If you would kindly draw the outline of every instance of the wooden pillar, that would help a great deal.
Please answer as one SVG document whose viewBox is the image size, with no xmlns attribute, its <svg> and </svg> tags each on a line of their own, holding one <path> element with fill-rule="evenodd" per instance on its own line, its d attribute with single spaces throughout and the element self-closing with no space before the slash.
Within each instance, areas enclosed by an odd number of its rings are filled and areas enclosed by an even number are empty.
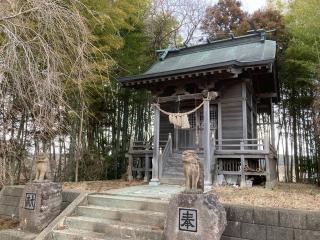
<svg viewBox="0 0 320 240">
<path fill-rule="evenodd" d="M 269 188 L 271 187 L 271 178 L 270 163 L 270 159 L 267 154 L 266 156 L 265 154 L 266 169 L 266 187 Z"/>
<path fill-rule="evenodd" d="M 255 129 L 254 131 L 254 113 L 253 98 L 253 94 L 251 94 L 250 98 L 251 114 L 250 113 L 251 121 L 251 138 L 253 139 L 257 138 L 256 137 L 254 133 Z"/>
<path fill-rule="evenodd" d="M 150 178 L 149 179 L 149 175 L 150 163 L 149 154 L 145 154 L 145 169 L 144 182 L 148 182 Z"/>
<path fill-rule="evenodd" d="M 266 187 L 269 188 L 270 188 L 272 184 L 271 177 L 270 157 L 269 159 L 270 152 L 270 149 L 269 136 L 265 136 L 264 141 L 265 158 L 266 174 Z"/>
<path fill-rule="evenodd" d="M 242 187 L 246 187 L 246 182 L 245 169 L 244 171 L 245 165 L 245 159 L 244 155 L 239 156 L 241 157 L 241 179 L 240 186 Z M 244 143 L 242 140 L 240 143 L 240 148 L 243 152 L 244 148 Z"/>
<path fill-rule="evenodd" d="M 129 147 L 129 152 L 125 155 L 128 159 L 128 164 L 127 171 L 128 177 L 128 181 L 132 181 L 133 179 L 133 157 L 131 153 L 133 149 L 133 140 L 131 137 Z"/>
<path fill-rule="evenodd" d="M 151 185 L 158 185 L 160 184 L 159 177 L 159 144 L 160 124 L 160 113 L 159 109 L 155 106 L 154 107 L 154 130 L 153 149 L 152 168 L 152 178 L 150 182 L 148 183 Z"/>
<path fill-rule="evenodd" d="M 161 147 L 159 149 L 159 158 L 158 156 L 159 166 L 158 164 L 159 168 L 159 181 L 162 177 L 163 173 L 163 151 Z"/>
<path fill-rule="evenodd" d="M 142 177 L 142 161 L 143 161 L 141 157 L 138 157 L 138 168 L 137 175 L 137 179 L 141 179 Z"/>
<path fill-rule="evenodd" d="M 204 157 L 204 182 L 205 186 L 211 186 L 212 184 L 211 165 L 211 159 L 210 152 L 211 154 L 210 147 L 210 135 L 211 137 L 210 130 L 210 100 L 205 98 L 204 103 L 203 109 L 204 117 L 204 126 L 203 137 Z"/>
<path fill-rule="evenodd" d="M 179 148 L 179 129 L 178 128 L 174 126 L 174 130 L 175 144 L 175 151 L 178 152 Z"/>
<path fill-rule="evenodd" d="M 242 111 L 243 127 L 243 139 L 247 139 L 247 101 L 246 90 L 247 92 L 246 87 L 246 82 L 243 82 L 242 85 Z"/>
<path fill-rule="evenodd" d="M 271 143 L 275 148 L 275 135 L 274 122 L 274 118 L 273 105 L 272 98 L 270 98 L 270 106 L 271 110 L 270 114 L 271 130 Z"/>
<path fill-rule="evenodd" d="M 213 174 L 212 179 L 212 183 L 217 186 L 218 167 L 218 162 L 217 164 L 218 159 L 215 156 L 216 144 L 215 129 L 211 134 L 211 146 L 210 144 L 211 150 L 210 155 L 212 163 L 211 165 L 212 167 L 212 172 Z"/>
<path fill-rule="evenodd" d="M 128 164 L 127 171 L 128 177 L 128 181 L 132 181 L 133 179 L 133 172 L 132 174 L 133 166 L 133 159 L 132 154 L 127 154 L 125 155 L 128 159 Z"/>
<path fill-rule="evenodd" d="M 270 148 L 269 136 L 267 134 L 264 138 L 264 150 L 266 154 L 269 154 Z"/>
<path fill-rule="evenodd" d="M 200 126 L 201 128 L 200 123 L 200 116 L 201 112 L 197 111 L 195 112 L 196 128 L 196 145 L 197 151 L 200 151 Z"/>
<path fill-rule="evenodd" d="M 221 101 L 219 101 L 218 104 L 218 138 L 219 142 L 218 140 L 219 150 L 223 149 L 221 148 L 222 142 L 222 114 Z"/>
</svg>

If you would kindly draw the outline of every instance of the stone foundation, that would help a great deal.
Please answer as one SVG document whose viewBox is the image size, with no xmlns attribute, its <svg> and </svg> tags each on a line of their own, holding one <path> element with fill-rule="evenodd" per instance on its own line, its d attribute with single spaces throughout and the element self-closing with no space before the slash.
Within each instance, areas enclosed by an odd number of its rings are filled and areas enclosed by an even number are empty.
<svg viewBox="0 0 320 240">
<path fill-rule="evenodd" d="M 221 240 L 320 240 L 320 211 L 311 211 L 283 209 L 270 208 L 262 207 L 244 206 L 229 204 L 223 204 L 227 214 L 227 219 L 228 223 Z M 22 195 L 23 189 L 24 186 L 6 186 L 0 193 L 0 217 L 7 218 L 19 218 L 19 201 Z M 63 200 L 62 209 L 75 199 L 79 194 L 79 192 L 69 190 L 62 193 Z M 119 190 L 114 190 L 114 193 L 119 193 Z M 124 194 L 130 195 L 129 191 Z M 150 196 L 149 195 L 144 192 L 143 194 Z"/>
<path fill-rule="evenodd" d="M 20 227 L 23 231 L 24 230 L 37 233 L 42 231 L 48 224 L 58 216 L 61 210 L 62 196 L 62 184 L 58 183 L 48 182 L 34 182 L 26 184 L 20 201 L 19 213 Z"/>
<path fill-rule="evenodd" d="M 230 205 L 224 204 L 227 214 L 228 224 L 221 240 L 320 240 L 320 211 L 308 211 L 284 209 L 280 209 L 256 207 L 246 206 Z"/>
</svg>

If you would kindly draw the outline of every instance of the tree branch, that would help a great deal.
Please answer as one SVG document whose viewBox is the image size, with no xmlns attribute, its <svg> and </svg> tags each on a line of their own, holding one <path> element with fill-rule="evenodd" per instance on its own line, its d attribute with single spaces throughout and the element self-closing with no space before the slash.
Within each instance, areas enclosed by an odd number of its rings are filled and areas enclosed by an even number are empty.
<svg viewBox="0 0 320 240">
<path fill-rule="evenodd" d="M 18 17 L 18 16 L 29 13 L 35 11 L 36 11 L 40 8 L 36 7 L 25 11 L 21 11 L 18 13 L 13 15 L 0 18 L 0 21 L 3 21 Z"/>
</svg>

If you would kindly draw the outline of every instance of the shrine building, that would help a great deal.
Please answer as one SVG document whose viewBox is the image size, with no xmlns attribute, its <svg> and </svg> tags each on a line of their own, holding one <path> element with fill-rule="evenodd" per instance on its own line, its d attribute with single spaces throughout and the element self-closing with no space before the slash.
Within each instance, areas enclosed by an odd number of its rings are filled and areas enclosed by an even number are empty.
<svg viewBox="0 0 320 240">
<path fill-rule="evenodd" d="M 151 145 L 145 142 L 133 141 L 128 152 L 129 162 L 128 171 L 129 179 L 142 177 L 151 184 L 156 185 L 160 183 L 173 184 L 183 184 L 184 180 L 183 165 L 180 154 L 185 150 L 195 150 L 203 162 L 205 185 L 209 186 L 213 184 L 237 184 L 243 186 L 253 183 L 265 182 L 267 186 L 273 186 L 277 178 L 277 156 L 275 146 L 274 119 L 273 106 L 279 101 L 279 86 L 276 69 L 276 42 L 267 39 L 265 30 L 259 30 L 240 37 L 233 37 L 223 40 L 214 41 L 199 45 L 174 49 L 167 49 L 158 51 L 160 56 L 158 61 L 152 65 L 150 69 L 140 75 L 124 77 L 117 79 L 123 88 L 142 89 L 149 90 L 153 97 L 154 120 L 153 125 L 153 139 Z"/>
</svg>

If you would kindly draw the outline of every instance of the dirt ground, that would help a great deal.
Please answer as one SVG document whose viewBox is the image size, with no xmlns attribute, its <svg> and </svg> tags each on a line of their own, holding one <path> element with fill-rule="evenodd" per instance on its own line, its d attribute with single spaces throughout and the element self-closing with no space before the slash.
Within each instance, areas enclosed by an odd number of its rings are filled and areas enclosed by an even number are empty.
<svg viewBox="0 0 320 240">
<path fill-rule="evenodd" d="M 106 191 L 112 189 L 124 188 L 125 187 L 140 185 L 145 184 L 143 181 L 132 181 L 132 182 L 121 180 L 109 180 L 107 181 L 87 181 L 75 183 L 76 182 L 67 182 L 63 183 L 63 188 L 64 190 L 68 189 L 72 189 L 81 191 L 96 192 L 101 192 Z"/>
<path fill-rule="evenodd" d="M 320 188 L 316 186 L 307 184 L 297 184 L 279 183 L 272 189 L 268 189 L 261 187 L 246 188 L 224 187 L 217 187 L 213 189 L 218 194 L 219 200 L 223 203 L 228 203 L 245 205 L 265 207 L 278 208 L 298 209 L 305 210 L 320 210 Z"/>
<path fill-rule="evenodd" d="M 14 228 L 18 226 L 18 221 L 9 219 L 0 219 L 0 230 L 2 230 Z"/>
</svg>

